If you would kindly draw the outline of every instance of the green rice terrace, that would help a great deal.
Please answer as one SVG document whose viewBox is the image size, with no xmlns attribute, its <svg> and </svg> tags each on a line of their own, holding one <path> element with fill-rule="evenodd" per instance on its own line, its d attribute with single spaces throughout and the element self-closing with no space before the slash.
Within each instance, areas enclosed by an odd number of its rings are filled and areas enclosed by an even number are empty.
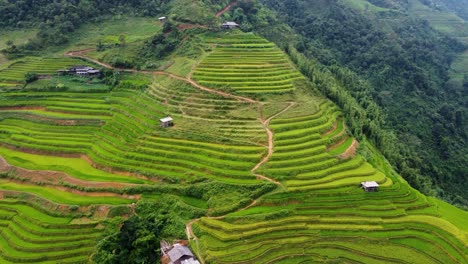
<svg viewBox="0 0 468 264">
<path fill-rule="evenodd" d="M 163 71 L 128 71 L 122 74 L 122 82 L 112 89 L 49 90 L 36 88 L 43 80 L 23 86 L 24 74 L 33 71 L 47 76 L 59 69 L 78 64 L 94 65 L 94 60 L 80 52 L 79 57 L 27 58 L 0 69 L 0 87 L 16 87 L 1 90 L 0 102 L 0 263 L 88 263 L 114 217 L 124 219 L 133 214 L 141 201 L 170 199 L 180 207 L 195 212 L 190 218 L 186 217 L 179 231 L 186 234 L 191 247 L 202 263 L 468 263 L 468 213 L 438 200 L 422 195 L 395 173 L 380 153 L 367 142 L 359 142 L 351 137 L 339 108 L 317 93 L 278 47 L 263 38 L 235 31 L 231 33 L 206 33 L 201 44 L 203 53 L 189 74 L 182 76 Z M 360 182 L 375 181 L 380 185 L 378 192 L 366 192 L 360 188 Z M 162 128 L 159 120 L 167 116 L 174 118 L 174 127 Z"/>
</svg>

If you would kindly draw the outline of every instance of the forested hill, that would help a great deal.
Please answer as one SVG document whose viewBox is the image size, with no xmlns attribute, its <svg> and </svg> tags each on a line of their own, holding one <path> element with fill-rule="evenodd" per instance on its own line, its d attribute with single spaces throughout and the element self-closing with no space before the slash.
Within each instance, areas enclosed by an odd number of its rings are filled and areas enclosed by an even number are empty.
<svg viewBox="0 0 468 264">
<path fill-rule="evenodd" d="M 468 85 L 468 75 L 458 75 L 457 79 L 450 75 L 451 65 L 466 48 L 462 38 L 435 29 L 436 26 L 448 28 L 454 26 L 447 17 L 441 16 L 453 9 L 462 16 L 467 5 L 463 6 L 462 1 L 385 1 L 381 0 L 363 1 L 344 1 L 269 0 L 261 2 L 277 12 L 280 19 L 292 27 L 303 39 L 295 46 L 299 51 L 335 72 L 335 76 L 342 75 L 335 69 L 342 67 L 356 73 L 362 81 L 359 85 L 344 84 L 352 95 L 365 109 L 369 103 L 368 98 L 377 103 L 383 114 L 384 127 L 391 133 L 396 133 L 398 149 L 386 154 L 407 178 L 414 184 L 427 193 L 437 189 L 438 195 L 459 204 L 467 204 L 467 184 L 465 180 L 467 173 L 466 119 L 466 92 Z M 457 34 L 467 29 L 462 22 L 458 27 Z M 380 144 L 385 153 L 388 144 Z M 353 78 L 344 78 L 346 83 Z M 435 186 L 430 187 L 429 179 Z"/>
</svg>

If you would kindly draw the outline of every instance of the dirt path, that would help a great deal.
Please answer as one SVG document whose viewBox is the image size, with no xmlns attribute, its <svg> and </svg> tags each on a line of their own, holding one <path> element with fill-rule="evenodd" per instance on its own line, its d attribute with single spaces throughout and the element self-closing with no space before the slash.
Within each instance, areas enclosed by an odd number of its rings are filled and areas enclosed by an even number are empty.
<svg viewBox="0 0 468 264">
<path fill-rule="evenodd" d="M 201 85 L 197 83 L 189 77 L 187 78 L 163 71 L 141 71 L 130 69 L 125 69 L 113 67 L 112 65 L 98 61 L 98 60 L 85 56 L 87 52 L 94 50 L 95 49 L 86 49 L 88 50 L 74 51 L 66 52 L 66 56 L 73 57 L 81 58 L 109 69 L 126 72 L 133 73 L 138 73 L 159 75 L 170 76 L 168 77 L 186 82 L 192 85 L 201 90 L 206 91 L 210 93 L 217 94 L 224 97 L 231 98 L 241 101 L 249 103 L 259 103 L 259 102 L 250 98 L 241 96 L 234 95 L 229 93 L 209 88 L 205 86 Z"/>
<path fill-rule="evenodd" d="M 256 174 L 255 171 L 259 169 L 259 167 L 269 161 L 273 153 L 274 148 L 273 131 L 269 128 L 269 124 L 271 120 L 282 114 L 287 111 L 297 103 L 293 102 L 290 102 L 289 105 L 279 112 L 277 113 L 265 120 L 261 121 L 263 126 L 267 133 L 268 137 L 268 152 L 266 156 L 251 170 L 252 174 L 258 178 L 260 178 L 271 182 L 281 187 L 284 187 L 281 183 L 277 181 L 260 174 Z"/>
<path fill-rule="evenodd" d="M 259 179 L 269 181 L 282 188 L 285 188 L 280 182 L 260 174 L 255 173 L 261 166 L 270 160 L 274 150 L 274 136 L 273 132 L 269 126 L 271 120 L 287 111 L 297 103 L 289 101 L 289 105 L 279 112 L 271 116 L 267 119 L 263 119 L 262 103 L 247 97 L 232 94 L 207 87 L 199 84 L 192 79 L 193 69 L 197 66 L 194 66 L 187 78 L 163 71 L 140 71 L 129 69 L 119 69 L 86 56 L 86 52 L 92 51 L 90 50 L 74 51 L 69 52 L 65 55 L 72 57 L 78 57 L 87 60 L 104 67 L 110 69 L 127 72 L 135 73 L 139 73 L 168 76 L 173 79 L 183 81 L 201 90 L 228 98 L 232 98 L 238 101 L 257 105 L 260 116 L 260 121 L 266 132 L 268 137 L 268 146 L 267 144 L 268 153 L 252 168 L 251 173 Z M 199 255 L 200 249 L 199 251 L 198 239 L 194 233 L 192 228 L 193 224 L 200 220 L 199 218 L 192 220 L 186 224 L 186 234 L 189 241 L 194 239 L 197 249 L 196 251 L 199 261 L 203 264 L 205 263 L 201 255 Z M 217 14 L 221 15 L 237 2 L 232 2 Z M 246 207 L 236 210 L 239 211 L 245 210 L 256 205 L 258 201 L 254 201 Z M 226 215 L 222 216 L 214 217 L 209 217 L 212 219 L 223 219 Z"/>
<path fill-rule="evenodd" d="M 230 10 L 231 7 L 237 4 L 237 1 L 233 1 L 231 2 L 224 8 L 218 12 L 217 12 L 215 16 L 218 17 L 222 16 L 225 13 Z"/>
</svg>

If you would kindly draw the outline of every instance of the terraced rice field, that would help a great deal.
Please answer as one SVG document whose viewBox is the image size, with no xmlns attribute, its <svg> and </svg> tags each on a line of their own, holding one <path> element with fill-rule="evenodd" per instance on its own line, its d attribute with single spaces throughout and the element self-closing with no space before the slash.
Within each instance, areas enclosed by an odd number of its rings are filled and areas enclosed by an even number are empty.
<svg viewBox="0 0 468 264">
<path fill-rule="evenodd" d="M 467 263 L 467 227 L 453 219 L 444 219 L 439 212 L 440 203 L 428 199 L 410 187 L 383 162 L 379 167 L 370 164 L 361 155 L 347 155 L 355 145 L 349 136 L 338 109 L 331 102 L 323 101 L 316 112 L 286 112 L 273 118 L 269 123 L 274 135 L 274 150 L 272 156 L 259 169 L 257 173 L 281 182 L 284 190 L 264 196 L 251 207 L 219 218 L 204 217 L 193 223 L 194 235 L 198 238 L 192 243 L 207 263 L 310 263 L 333 261 L 337 263 Z M 201 63 L 194 76 L 200 82 L 207 80 L 196 73 L 204 72 L 207 64 L 216 61 L 218 52 L 225 53 L 224 44 L 262 45 L 252 39 L 233 41 L 228 38 L 219 42 L 213 53 Z M 377 181 L 380 185 L 380 191 L 373 193 L 366 193 L 358 187 L 362 181 Z M 220 62 L 215 70 L 226 82 L 230 83 Z M 461 218 L 467 218 L 466 212 L 458 212 Z M 244 71 L 243 65 L 238 67 L 239 76 Z M 252 89 L 256 86 L 246 84 L 245 90 Z M 233 56 L 231 61 L 243 64 Z M 203 84 L 212 85 L 209 81 Z"/>
<path fill-rule="evenodd" d="M 41 209 L 37 209 L 29 204 L 12 198 L 0 199 L 0 246 L 1 250 L 0 259 L 0 263 L 82 263 L 86 262 L 102 232 L 97 222 L 81 223 L 73 223 L 71 217 L 65 217 L 56 215 Z"/>
<path fill-rule="evenodd" d="M 353 263 L 467 263 L 467 214 L 439 201 L 425 197 L 413 189 L 390 168 L 377 152 L 370 161 L 355 153 L 356 142 L 348 133 L 339 109 L 329 101 L 313 96 L 294 80 L 304 80 L 278 48 L 265 40 L 250 34 L 228 33 L 221 37 L 206 37 L 206 44 L 213 49 L 196 68 L 193 77 L 199 84 L 229 92 L 224 93 L 194 84 L 191 80 L 158 72 L 147 89 L 114 88 L 111 92 L 31 92 L 19 91 L 1 92 L 0 105 L 0 190 L 0 263 L 86 263 L 102 231 L 102 221 L 114 207 L 132 208 L 131 204 L 141 199 L 157 199 L 163 195 L 172 195 L 184 203 L 208 214 L 211 205 L 208 201 L 176 193 L 163 193 L 165 186 L 193 186 L 210 182 L 253 187 L 266 180 L 279 186 L 276 190 L 258 199 L 245 208 L 224 216 L 200 218 L 189 223 L 187 228 L 192 247 L 206 263 L 299 263 L 322 262 Z M 380 192 L 365 193 L 358 186 L 360 181 L 379 181 Z M 239 96 L 232 96 L 229 91 L 250 95 L 262 93 L 264 97 L 262 102 Z M 161 129 L 159 119 L 167 116 L 173 117 L 176 126 Z M 247 198 L 232 202 L 242 207 Z"/>
<path fill-rule="evenodd" d="M 69 67 L 73 65 L 84 65 L 88 64 L 81 60 L 72 58 L 26 58 L 18 61 L 12 64 L 7 68 L 0 71 L 0 81 L 6 81 L 6 83 L 9 81 L 20 82 L 24 81 L 25 74 L 29 72 L 33 72 L 42 75 L 49 75 L 56 74 L 56 70 L 63 69 Z"/>
<path fill-rule="evenodd" d="M 206 38 L 206 45 L 211 45 L 215 47 L 198 66 L 192 77 L 200 84 L 221 89 L 231 89 L 234 91 L 244 93 L 282 93 L 294 90 L 294 80 L 303 78 L 298 72 L 294 70 L 285 54 L 277 47 L 273 44 L 263 39 L 252 34 L 231 34 L 223 38 Z"/>
<path fill-rule="evenodd" d="M 259 199 L 254 207 L 228 215 L 222 219 L 204 218 L 194 224 L 195 233 L 200 240 L 193 244 L 200 249 L 207 263 L 301 263 L 335 261 L 341 263 L 467 263 L 467 239 L 466 226 L 455 225 L 440 217 L 437 204 L 410 188 L 407 183 L 392 173 L 385 173 L 371 165 L 359 156 L 344 160 L 330 154 L 329 146 L 341 141 L 347 134 L 335 106 L 328 102 L 323 102 L 318 112 L 309 115 L 284 118 L 280 115 L 270 122 L 275 135 L 275 148 L 271 159 L 259 170 L 262 174 L 279 180 L 284 184 L 286 191 L 268 195 Z M 358 187 L 361 181 L 377 180 L 381 186 L 378 193 L 366 193 Z"/>
</svg>

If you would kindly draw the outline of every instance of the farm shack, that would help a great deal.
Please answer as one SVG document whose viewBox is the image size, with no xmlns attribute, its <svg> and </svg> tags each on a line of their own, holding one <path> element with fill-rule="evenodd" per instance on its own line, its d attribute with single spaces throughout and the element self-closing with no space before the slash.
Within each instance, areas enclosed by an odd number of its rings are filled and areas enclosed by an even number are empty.
<svg viewBox="0 0 468 264">
<path fill-rule="evenodd" d="M 161 250 L 162 252 L 161 263 L 166 264 L 200 264 L 200 262 L 196 259 L 194 255 L 188 247 L 183 243 L 177 243 L 172 246 L 166 242 L 163 243 L 165 244 L 161 243 Z"/>
<path fill-rule="evenodd" d="M 379 184 L 377 182 L 373 181 L 368 181 L 364 182 L 361 182 L 361 188 L 362 188 L 367 192 L 373 192 L 378 191 Z"/>
<path fill-rule="evenodd" d="M 238 28 L 239 26 L 240 25 L 235 22 L 226 22 L 224 23 L 220 26 L 224 29 L 229 29 Z"/>
<path fill-rule="evenodd" d="M 61 75 L 74 75 L 84 77 L 96 77 L 100 76 L 101 73 L 100 70 L 98 70 L 92 67 L 86 66 L 73 66 L 69 68 L 64 70 L 58 70 L 57 73 Z"/>
<path fill-rule="evenodd" d="M 163 16 L 164 17 L 160 17 L 158 18 L 161 23 L 165 22 L 167 19 L 167 17 Z"/>
<path fill-rule="evenodd" d="M 161 127 L 165 128 L 170 127 L 172 127 L 174 125 L 173 120 L 174 119 L 169 116 L 161 119 L 160 118 L 160 123 Z"/>
</svg>

